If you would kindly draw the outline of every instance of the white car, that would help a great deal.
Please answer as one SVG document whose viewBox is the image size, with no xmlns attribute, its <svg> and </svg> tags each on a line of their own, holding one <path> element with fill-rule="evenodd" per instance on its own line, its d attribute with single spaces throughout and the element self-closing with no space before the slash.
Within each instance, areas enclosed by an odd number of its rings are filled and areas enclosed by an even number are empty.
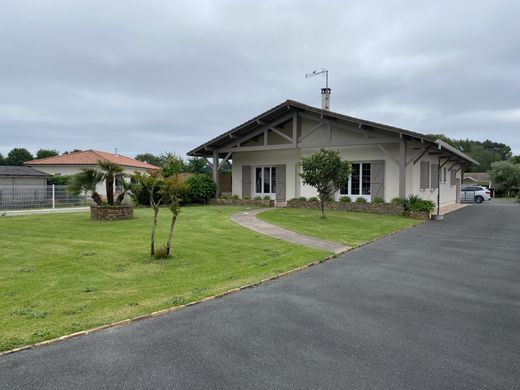
<svg viewBox="0 0 520 390">
<path fill-rule="evenodd" d="M 491 193 L 489 189 L 485 187 L 481 186 L 466 186 L 461 188 L 461 201 L 472 201 L 479 204 L 485 201 L 491 201 Z"/>
</svg>

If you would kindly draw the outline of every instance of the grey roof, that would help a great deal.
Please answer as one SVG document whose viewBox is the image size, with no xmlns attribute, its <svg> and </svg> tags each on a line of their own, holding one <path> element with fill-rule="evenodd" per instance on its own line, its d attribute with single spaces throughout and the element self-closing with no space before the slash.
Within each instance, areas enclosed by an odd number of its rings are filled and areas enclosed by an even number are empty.
<svg viewBox="0 0 520 390">
<path fill-rule="evenodd" d="M 241 136 L 258 127 L 258 120 L 269 121 L 281 116 L 289 110 L 293 110 L 311 112 L 326 117 L 338 119 L 356 123 L 367 127 L 380 129 L 404 135 L 435 145 L 439 145 L 448 152 L 457 156 L 471 164 L 478 164 L 478 162 L 442 141 L 436 141 L 430 137 L 424 134 L 404 129 L 362 119 L 353 117 L 307 105 L 293 100 L 286 100 L 286 101 L 245 122 L 238 126 L 214 138 L 192 150 L 187 153 L 188 156 L 203 156 L 207 157 L 213 154 L 207 150 L 210 148 L 219 148 L 230 142 L 230 135 Z"/>
<path fill-rule="evenodd" d="M 0 166 L 0 176 L 3 177 L 47 177 L 51 176 L 49 174 L 42 172 L 30 167 L 22 166 Z"/>
<path fill-rule="evenodd" d="M 463 152 L 442 140 L 439 139 L 435 141 L 438 146 L 439 144 L 441 148 L 448 151 L 449 152 L 475 165 L 480 165 L 477 161 L 463 153 Z"/>
</svg>

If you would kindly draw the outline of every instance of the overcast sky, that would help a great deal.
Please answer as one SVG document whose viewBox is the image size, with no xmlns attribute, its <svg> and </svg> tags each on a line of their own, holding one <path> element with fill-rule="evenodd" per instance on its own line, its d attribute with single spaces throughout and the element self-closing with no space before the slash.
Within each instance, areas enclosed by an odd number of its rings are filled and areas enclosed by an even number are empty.
<svg viewBox="0 0 520 390">
<path fill-rule="evenodd" d="M 162 0 L 0 1 L 0 153 L 6 154 L 12 147 L 26 147 L 34 153 L 38 148 L 115 150 L 129 156 L 145 152 L 158 153 L 172 151 L 184 156 L 187 151 L 287 99 L 320 107 L 320 88 L 325 85 L 321 76 L 305 80 L 304 74 L 323 66 L 330 71 L 331 110 L 345 114 L 421 132 L 441 132 L 451 137 L 483 140 L 487 138 L 509 144 L 517 155 L 520 150 L 520 1 L 326 1 L 180 1 Z"/>
</svg>

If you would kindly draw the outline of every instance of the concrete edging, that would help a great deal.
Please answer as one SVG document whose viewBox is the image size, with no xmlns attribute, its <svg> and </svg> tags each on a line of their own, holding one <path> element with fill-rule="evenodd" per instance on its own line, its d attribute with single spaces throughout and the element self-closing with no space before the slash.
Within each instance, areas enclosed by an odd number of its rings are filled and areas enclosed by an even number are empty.
<svg viewBox="0 0 520 390">
<path fill-rule="evenodd" d="M 384 238 L 391 236 L 399 232 L 410 229 L 427 221 L 419 221 L 412 225 L 373 239 L 366 242 L 356 247 L 349 247 L 341 253 L 335 253 L 324 258 L 272 276 L 267 278 L 225 291 L 225 292 L 185 304 L 164 309 L 150 313 L 118 321 L 108 324 L 62 336 L 57 338 L 51 339 L 5 351 L 0 353 L 0 358 L 14 353 L 39 347 L 42 347 L 64 341 L 110 329 L 121 327 L 131 323 L 171 313 L 205 302 L 224 297 L 238 292 L 247 289 L 262 285 L 274 280 L 299 272 L 335 258 L 339 255 L 362 247 Z"/>
</svg>

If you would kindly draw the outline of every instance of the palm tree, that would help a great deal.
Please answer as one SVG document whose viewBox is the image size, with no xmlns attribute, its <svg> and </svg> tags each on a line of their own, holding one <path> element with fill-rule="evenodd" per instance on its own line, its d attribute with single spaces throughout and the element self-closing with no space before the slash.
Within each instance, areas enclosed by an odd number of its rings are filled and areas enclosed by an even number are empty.
<svg viewBox="0 0 520 390">
<path fill-rule="evenodd" d="M 105 179 L 106 187 L 107 203 L 110 205 L 114 205 L 114 184 L 116 175 L 117 175 L 123 172 L 123 168 L 119 165 L 115 163 L 107 161 L 99 160 L 98 164 L 102 171 L 102 174 L 104 181 Z"/>
<path fill-rule="evenodd" d="M 82 191 L 91 193 L 91 197 L 97 205 L 102 205 L 102 200 L 101 196 L 97 192 L 97 186 L 103 179 L 103 174 L 94 169 L 82 169 L 82 172 L 73 176 L 70 183 L 68 187 L 70 192 L 74 195 L 79 195 Z"/>
</svg>

